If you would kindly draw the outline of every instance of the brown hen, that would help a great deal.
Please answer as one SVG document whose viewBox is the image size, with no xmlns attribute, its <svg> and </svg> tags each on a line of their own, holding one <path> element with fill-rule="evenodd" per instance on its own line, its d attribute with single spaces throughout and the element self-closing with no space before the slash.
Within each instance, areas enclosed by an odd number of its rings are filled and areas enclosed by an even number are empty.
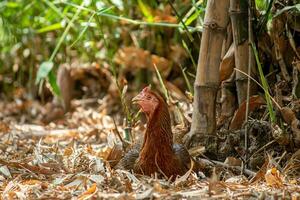
<svg viewBox="0 0 300 200">
<path fill-rule="evenodd" d="M 137 145 L 128 152 L 120 161 L 117 166 L 117 168 L 122 168 L 128 170 L 132 170 L 136 173 L 152 176 L 155 172 L 165 177 L 171 177 L 175 178 L 176 176 L 185 174 L 190 169 L 191 157 L 186 148 L 180 144 L 173 144 L 173 134 L 171 128 L 171 120 L 167 104 L 161 96 L 154 92 L 149 87 L 145 87 L 133 100 L 134 103 L 138 104 L 146 115 L 148 121 L 142 145 Z"/>
</svg>

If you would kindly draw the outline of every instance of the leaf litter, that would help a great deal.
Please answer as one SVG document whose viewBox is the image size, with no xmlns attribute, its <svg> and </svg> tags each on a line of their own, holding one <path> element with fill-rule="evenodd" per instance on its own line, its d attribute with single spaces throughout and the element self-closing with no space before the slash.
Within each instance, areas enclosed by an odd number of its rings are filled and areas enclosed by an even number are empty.
<svg viewBox="0 0 300 200">
<path fill-rule="evenodd" d="M 190 170 L 184 175 L 173 181 L 148 177 L 121 170 L 112 169 L 124 153 L 122 142 L 115 132 L 124 133 L 124 126 L 120 122 L 121 116 L 114 115 L 115 121 L 108 113 L 103 102 L 93 107 L 89 107 L 76 103 L 76 109 L 72 112 L 67 113 L 64 119 L 51 123 L 46 126 L 33 120 L 32 113 L 27 111 L 31 109 L 41 111 L 42 107 L 37 102 L 23 103 L 31 107 L 14 107 L 15 102 L 0 102 L 0 107 L 10 108 L 3 113 L 3 120 L 0 124 L 1 144 L 0 149 L 1 153 L 0 160 L 0 190 L 2 199 L 89 199 L 93 198 L 114 199 L 143 199 L 147 198 L 172 199 L 190 198 L 213 199 L 240 199 L 259 198 L 270 196 L 281 198 L 288 197 L 294 199 L 300 198 L 300 181 L 299 176 L 300 162 L 299 149 L 286 163 L 285 168 L 281 168 L 268 162 L 261 168 L 253 179 L 239 174 L 241 171 L 232 170 L 235 164 L 240 162 L 237 158 L 228 157 L 224 164 L 213 166 L 213 173 L 208 177 Z M 132 130 L 139 137 L 139 132 L 143 132 L 144 128 L 139 122 Z M 201 154 L 205 151 L 201 148 L 198 150 L 194 149 L 197 155 Z M 182 106 L 185 112 L 189 112 L 190 106 Z M 120 106 L 115 103 L 109 105 Z"/>
</svg>

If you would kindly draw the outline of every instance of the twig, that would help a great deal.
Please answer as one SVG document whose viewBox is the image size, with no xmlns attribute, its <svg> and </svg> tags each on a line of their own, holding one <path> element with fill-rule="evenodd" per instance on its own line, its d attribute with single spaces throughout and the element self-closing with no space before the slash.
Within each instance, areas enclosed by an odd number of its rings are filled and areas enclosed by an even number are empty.
<svg viewBox="0 0 300 200">
<path fill-rule="evenodd" d="M 119 131 L 118 130 L 117 125 L 115 121 L 114 117 L 112 117 L 113 123 L 114 123 L 115 131 L 118 137 L 122 143 L 124 142 L 122 137 L 121 136 Z"/>
<path fill-rule="evenodd" d="M 264 87 L 257 81 L 255 79 L 244 72 L 236 68 L 233 69 L 245 75 L 246 76 L 247 76 L 253 81 L 260 87 L 262 88 L 267 95 L 272 101 L 276 106 L 278 109 L 282 109 L 281 107 L 276 101 L 270 94 L 265 88 L 264 90 Z"/>
<path fill-rule="evenodd" d="M 256 154 L 260 152 L 267 147 L 277 141 L 275 140 L 273 140 L 263 146 L 252 154 L 247 160 L 246 162 L 247 162 Z"/>
<path fill-rule="evenodd" d="M 248 54 L 249 52 L 248 59 L 248 70 L 247 72 L 249 76 L 247 78 L 247 91 L 246 104 L 245 121 L 247 121 L 248 120 L 249 112 L 250 91 L 250 80 L 251 68 L 253 68 L 255 63 L 254 62 L 253 51 L 251 45 L 254 41 L 253 35 L 252 24 L 252 2 L 253 4 L 252 0 L 248 0 L 248 39 L 249 45 Z M 248 123 L 246 123 L 245 132 L 244 143 L 245 141 L 245 155 L 244 160 L 246 161 L 248 157 L 248 135 L 249 127 Z M 247 167 L 247 162 L 244 162 L 242 166 L 242 171 L 244 171 L 244 168 Z"/>
<path fill-rule="evenodd" d="M 5 165 L 11 167 L 16 168 L 29 170 L 30 172 L 34 172 L 39 174 L 50 175 L 56 174 L 59 172 L 55 171 L 54 171 L 43 168 L 37 166 L 33 166 L 26 163 L 10 162 L 6 161 L 2 159 L 0 159 L 0 163 L 1 165 Z"/>
<path fill-rule="evenodd" d="M 168 0 L 168 2 L 172 9 L 175 13 L 175 14 L 180 21 L 180 22 L 185 30 L 186 30 L 187 34 L 187 35 L 189 39 L 192 43 L 193 44 L 195 45 L 194 41 L 193 43 L 194 39 L 190 33 L 188 27 L 187 27 L 182 19 L 174 6 L 170 0 Z"/>
<path fill-rule="evenodd" d="M 242 168 L 239 166 L 231 166 L 227 164 L 217 161 L 212 160 L 212 161 L 205 159 L 200 159 L 200 162 L 203 162 L 204 164 L 211 165 L 215 165 L 220 166 L 233 170 L 237 170 L 241 172 L 242 172 Z M 254 172 L 248 169 L 244 169 L 244 174 L 249 175 L 247 176 L 254 177 L 256 174 L 256 172 Z"/>
<path fill-rule="evenodd" d="M 124 141 L 122 137 L 121 136 L 120 132 L 118 130 L 117 125 L 114 118 L 112 116 L 113 124 L 114 122 L 115 132 L 116 134 L 122 143 L 122 147 L 125 152 L 126 149 L 125 148 L 128 143 Z"/>
</svg>

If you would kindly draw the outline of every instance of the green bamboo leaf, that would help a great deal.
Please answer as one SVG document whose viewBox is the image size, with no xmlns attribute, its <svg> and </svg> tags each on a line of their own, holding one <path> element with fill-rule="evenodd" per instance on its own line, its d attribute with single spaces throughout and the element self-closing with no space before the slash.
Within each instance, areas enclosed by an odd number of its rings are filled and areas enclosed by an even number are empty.
<svg viewBox="0 0 300 200">
<path fill-rule="evenodd" d="M 51 74 L 49 75 L 53 67 L 53 61 L 59 49 L 68 33 L 72 25 L 79 15 L 81 11 L 81 9 L 78 9 L 75 14 L 69 22 L 63 33 L 58 42 L 54 50 L 51 55 L 50 59 L 47 61 L 42 63 L 38 71 L 35 83 L 37 84 L 42 82 L 40 81 L 47 77 L 48 77 L 50 82 L 50 80 L 51 78 L 52 83 L 50 83 L 51 87 L 54 86 L 55 86 L 56 82 L 54 84 L 54 79 L 51 75 Z M 52 88 L 54 93 L 56 94 L 57 89 L 56 88 Z M 53 76 L 55 77 L 54 74 Z M 40 87 L 41 89 L 41 86 Z M 59 92 L 58 93 L 59 95 Z"/>
<path fill-rule="evenodd" d="M 87 30 L 89 26 L 89 25 L 96 14 L 105 13 L 110 11 L 113 7 L 106 7 L 108 8 L 103 8 L 96 13 L 97 12 L 93 12 L 87 23 L 87 25 L 85 25 L 82 31 L 81 31 L 79 35 L 76 39 L 71 45 L 70 47 L 72 47 L 80 40 Z"/>
<path fill-rule="evenodd" d="M 51 1 L 47 0 L 42 0 L 54 11 L 62 18 L 66 17 L 65 16 L 55 5 L 55 3 L 54 5 Z"/>
<path fill-rule="evenodd" d="M 188 26 L 195 20 L 198 18 L 202 11 L 200 10 L 196 10 L 190 17 L 189 16 L 185 22 L 185 25 Z"/>
<path fill-rule="evenodd" d="M 61 23 L 56 23 L 51 25 L 50 25 L 46 27 L 44 27 L 40 29 L 37 30 L 37 33 L 42 33 L 51 31 L 56 30 L 63 28 L 63 27 Z"/>
<path fill-rule="evenodd" d="M 150 8 L 141 0 L 138 0 L 138 4 L 143 14 L 146 18 L 148 22 L 152 22 L 154 21 L 154 17 L 152 16 Z"/>
<path fill-rule="evenodd" d="M 6 7 L 11 8 L 17 8 L 21 6 L 19 3 L 13 2 L 7 2 L 6 5 Z"/>
<path fill-rule="evenodd" d="M 79 35 L 76 39 L 71 45 L 70 47 L 73 47 L 82 37 L 88 28 L 90 26 L 88 26 L 91 22 L 91 21 L 95 15 L 95 14 L 94 12 L 88 21 L 87 25 L 85 25 L 82 31 L 81 31 Z"/>
<path fill-rule="evenodd" d="M 155 67 L 156 74 L 158 78 L 164 94 L 167 101 L 168 103 L 170 99 L 168 91 L 164 83 L 161 75 L 156 65 L 154 63 L 154 69 Z"/>
<path fill-rule="evenodd" d="M 63 2 L 64 4 L 69 5 L 78 9 L 81 9 L 88 12 L 92 13 L 96 13 L 98 16 L 105 17 L 109 18 L 109 19 L 122 21 L 136 25 L 156 26 L 166 27 L 182 29 L 184 28 L 182 24 L 182 23 L 177 24 L 161 22 L 148 22 L 137 20 L 132 19 L 121 16 L 115 15 L 109 13 L 101 12 L 97 12 L 93 10 L 82 6 L 67 2 Z M 190 32 L 202 32 L 203 27 L 202 26 L 198 26 L 194 27 L 187 26 L 187 28 L 189 31 Z"/>
<path fill-rule="evenodd" d="M 59 86 L 57 84 L 56 77 L 54 73 L 52 72 L 54 71 L 50 71 L 50 73 L 48 75 L 48 80 L 52 89 L 52 91 L 56 96 L 60 96 L 61 92 Z"/>
<path fill-rule="evenodd" d="M 40 82 L 41 80 L 47 77 L 49 73 L 52 69 L 54 65 L 52 61 L 47 61 L 43 62 L 40 66 L 38 70 L 36 79 L 35 84 L 41 83 Z"/>
<path fill-rule="evenodd" d="M 254 43 L 251 43 L 252 48 L 255 58 L 259 73 L 259 74 L 261 81 L 265 94 L 266 102 L 267 102 L 267 106 L 269 113 L 272 124 L 273 123 L 277 120 L 276 119 L 273 107 L 271 98 L 269 94 L 269 86 L 267 81 L 263 73 L 263 71 L 259 58 L 256 46 Z"/>
<path fill-rule="evenodd" d="M 180 66 L 181 70 L 183 74 L 185 82 L 186 82 L 189 92 L 193 95 L 194 94 L 193 87 L 191 85 L 186 73 L 186 68 L 183 68 L 181 64 Z"/>
</svg>

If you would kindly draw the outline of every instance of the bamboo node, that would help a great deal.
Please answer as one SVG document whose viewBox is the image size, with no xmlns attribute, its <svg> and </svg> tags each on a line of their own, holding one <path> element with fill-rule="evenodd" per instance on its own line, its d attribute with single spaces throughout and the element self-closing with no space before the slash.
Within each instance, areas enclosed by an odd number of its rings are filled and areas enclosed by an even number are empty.
<svg viewBox="0 0 300 200">
<path fill-rule="evenodd" d="M 227 27 L 223 27 L 219 26 L 216 22 L 207 22 L 203 24 L 203 28 L 205 28 L 215 30 L 222 32 L 226 31 Z"/>
<path fill-rule="evenodd" d="M 244 14 L 248 15 L 248 11 L 246 10 L 235 10 L 231 9 L 230 11 L 229 9 L 229 15 L 242 15 L 240 14 L 246 15 Z"/>
<path fill-rule="evenodd" d="M 218 90 L 219 89 L 219 85 L 212 83 L 207 83 L 204 85 L 195 85 L 195 88 L 202 88 L 209 89 Z"/>
</svg>

